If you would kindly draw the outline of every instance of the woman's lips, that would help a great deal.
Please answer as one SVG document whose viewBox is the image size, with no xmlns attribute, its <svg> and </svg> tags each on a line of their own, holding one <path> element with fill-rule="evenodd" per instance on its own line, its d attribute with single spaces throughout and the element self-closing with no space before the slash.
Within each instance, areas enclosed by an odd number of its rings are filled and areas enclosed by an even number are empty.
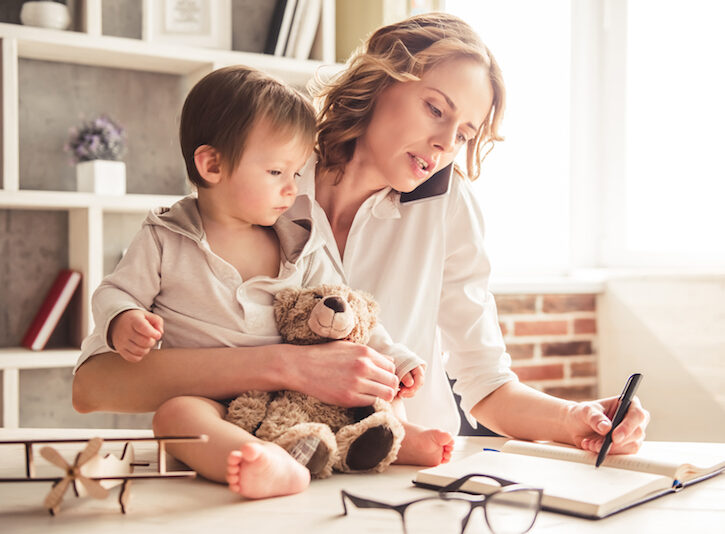
<svg viewBox="0 0 725 534">
<path fill-rule="evenodd" d="M 414 155 L 408 152 L 410 166 L 411 168 L 418 178 L 423 179 L 429 176 L 432 165 L 430 162 L 425 159 Z M 420 165 L 421 161 L 425 162 L 427 166 L 424 170 Z"/>
</svg>

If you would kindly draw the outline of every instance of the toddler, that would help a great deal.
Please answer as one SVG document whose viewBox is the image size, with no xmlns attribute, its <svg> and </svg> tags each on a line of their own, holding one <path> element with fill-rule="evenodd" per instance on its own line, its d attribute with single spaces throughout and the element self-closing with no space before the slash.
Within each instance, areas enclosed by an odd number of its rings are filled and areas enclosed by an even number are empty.
<svg viewBox="0 0 725 534">
<path fill-rule="evenodd" d="M 199 81 L 186 98 L 181 117 L 180 140 L 188 174 L 197 191 L 169 207 L 152 211 L 113 273 L 105 278 L 94 294 L 92 304 L 96 330 L 84 341 L 78 366 L 93 355 L 114 350 L 129 362 L 140 362 L 163 339 L 163 348 L 202 348 L 270 345 L 280 342 L 272 310 L 273 294 L 286 287 L 343 282 L 340 275 L 325 253 L 324 243 L 309 220 L 293 220 L 283 215 L 296 198 L 296 177 L 313 150 L 315 131 L 314 109 L 300 93 L 257 71 L 242 66 L 218 69 Z M 261 441 L 223 419 L 227 405 L 212 399 L 191 396 L 172 398 L 160 407 L 153 420 L 156 434 L 208 434 L 209 444 L 176 444 L 170 452 L 209 479 L 228 482 L 230 488 L 246 497 L 257 498 L 299 492 L 309 485 L 309 472 L 278 445 Z M 378 326 L 369 346 L 394 360 L 401 385 L 399 396 L 412 396 L 423 384 L 424 363 L 404 346 L 393 343 L 383 328 Z"/>
</svg>

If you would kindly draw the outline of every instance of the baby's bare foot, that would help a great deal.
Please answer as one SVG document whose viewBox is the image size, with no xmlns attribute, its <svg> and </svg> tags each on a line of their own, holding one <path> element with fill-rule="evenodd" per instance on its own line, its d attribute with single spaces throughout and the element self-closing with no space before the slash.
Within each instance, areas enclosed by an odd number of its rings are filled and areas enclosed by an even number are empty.
<svg viewBox="0 0 725 534">
<path fill-rule="evenodd" d="M 308 470 L 292 458 L 285 450 L 273 443 L 246 443 L 237 451 L 233 451 L 229 454 L 226 479 L 231 490 L 246 498 L 255 499 L 299 493 L 308 487 L 310 480 L 310 474 Z"/>
<path fill-rule="evenodd" d="M 405 436 L 396 460 L 396 464 L 410 465 L 433 466 L 449 462 L 454 446 L 454 438 L 448 433 L 440 430 L 427 428 L 404 421 Z"/>
</svg>

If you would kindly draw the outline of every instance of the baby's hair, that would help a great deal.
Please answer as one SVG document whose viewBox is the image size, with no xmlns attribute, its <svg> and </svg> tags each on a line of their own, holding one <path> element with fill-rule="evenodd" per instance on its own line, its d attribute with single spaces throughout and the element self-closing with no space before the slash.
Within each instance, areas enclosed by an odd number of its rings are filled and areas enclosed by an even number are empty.
<svg viewBox="0 0 725 534">
<path fill-rule="evenodd" d="M 197 148 L 204 145 L 212 146 L 219 152 L 223 163 L 231 170 L 235 168 L 241 158 L 247 138 L 253 126 L 260 120 L 267 121 L 272 130 L 278 132 L 282 141 L 293 138 L 309 141 L 310 148 L 314 144 L 316 125 L 313 105 L 299 91 L 257 70 L 242 66 L 230 66 L 213 71 L 200 80 L 190 91 L 183 106 L 180 123 L 180 144 L 190 181 L 198 187 L 208 187 L 207 183 L 200 175 L 195 165 L 194 154 Z"/>
<path fill-rule="evenodd" d="M 366 41 L 348 60 L 347 68 L 329 84 L 315 80 L 312 89 L 318 108 L 318 134 L 316 151 L 322 168 L 332 171 L 340 178 L 355 149 L 356 140 L 363 135 L 368 125 L 378 96 L 393 83 L 417 80 L 428 70 L 443 62 L 453 59 L 470 58 L 482 64 L 487 70 L 493 89 L 493 105 L 476 135 L 467 144 L 467 175 L 472 181 L 479 176 L 481 163 L 496 141 L 502 141 L 499 131 L 505 105 L 505 89 L 500 69 L 494 57 L 472 28 L 460 18 L 446 13 L 429 13 L 416 16 L 378 29 Z"/>
</svg>

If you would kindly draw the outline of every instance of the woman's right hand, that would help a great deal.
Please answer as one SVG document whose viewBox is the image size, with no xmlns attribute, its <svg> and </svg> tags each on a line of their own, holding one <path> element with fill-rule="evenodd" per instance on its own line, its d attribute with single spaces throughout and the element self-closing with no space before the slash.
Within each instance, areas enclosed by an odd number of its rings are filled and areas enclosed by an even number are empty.
<svg viewBox="0 0 725 534">
<path fill-rule="evenodd" d="M 287 374 L 285 381 L 290 384 L 290 388 L 313 396 L 324 402 L 346 407 L 366 406 L 372 404 L 377 397 L 387 401 L 392 401 L 397 391 L 398 379 L 395 373 L 395 366 L 391 360 L 368 346 L 344 341 L 336 341 L 323 344 L 302 346 L 288 345 L 292 349 L 284 359 L 284 367 Z"/>
</svg>

